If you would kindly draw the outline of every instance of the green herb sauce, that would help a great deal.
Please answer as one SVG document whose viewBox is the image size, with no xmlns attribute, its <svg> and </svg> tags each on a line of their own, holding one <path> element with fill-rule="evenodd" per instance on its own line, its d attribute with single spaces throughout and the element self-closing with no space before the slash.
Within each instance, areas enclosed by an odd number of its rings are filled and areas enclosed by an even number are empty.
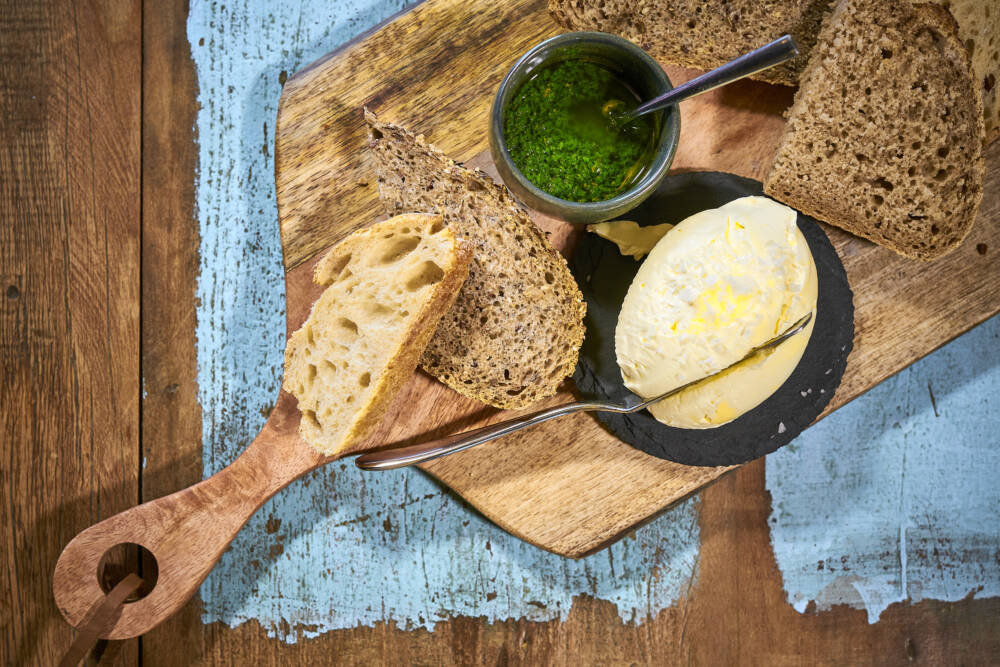
<svg viewBox="0 0 1000 667">
<path fill-rule="evenodd" d="M 509 152 L 515 164 L 528 180 L 544 191 L 561 199 L 578 202 L 606 201 L 627 189 L 642 176 L 652 157 L 657 124 L 649 115 L 637 118 L 623 128 L 615 128 L 605 114 L 609 107 L 624 111 L 634 109 L 639 102 L 634 93 L 610 70 L 596 63 L 583 60 L 567 60 L 541 68 L 516 91 L 504 114 L 504 137 Z"/>
</svg>

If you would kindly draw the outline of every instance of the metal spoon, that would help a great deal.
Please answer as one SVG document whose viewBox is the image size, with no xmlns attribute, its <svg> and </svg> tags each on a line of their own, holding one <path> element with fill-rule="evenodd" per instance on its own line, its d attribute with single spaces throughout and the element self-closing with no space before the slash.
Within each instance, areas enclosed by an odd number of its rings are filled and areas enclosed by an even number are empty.
<svg viewBox="0 0 1000 667">
<path fill-rule="evenodd" d="M 805 329 L 814 315 L 810 312 L 777 336 L 752 349 L 740 360 L 710 375 L 675 388 L 655 397 L 630 405 L 620 405 L 608 402 L 574 402 L 550 408 L 496 424 L 415 445 L 365 454 L 356 459 L 357 466 L 365 470 L 388 470 L 428 461 L 470 448 L 534 425 L 572 413 L 584 411 L 600 411 L 627 414 L 636 412 L 694 385 L 709 379 L 747 360 L 760 352 L 773 348 Z"/>
<path fill-rule="evenodd" d="M 682 101 L 787 61 L 799 55 L 799 50 L 792 36 L 787 34 L 761 47 L 683 84 L 658 97 L 648 101 L 629 111 L 617 111 L 605 104 L 605 110 L 614 126 L 623 127 L 630 121 L 637 117 L 678 103 Z"/>
</svg>

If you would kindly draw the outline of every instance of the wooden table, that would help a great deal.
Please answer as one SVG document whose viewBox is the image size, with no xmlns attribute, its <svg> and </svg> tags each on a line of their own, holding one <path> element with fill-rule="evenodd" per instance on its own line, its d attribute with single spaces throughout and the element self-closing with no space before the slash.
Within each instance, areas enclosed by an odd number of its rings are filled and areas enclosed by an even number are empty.
<svg viewBox="0 0 1000 667">
<path fill-rule="evenodd" d="M 195 331 L 198 236 L 194 205 L 196 83 L 187 42 L 187 6 L 182 2 L 57 3 L 27 0 L 0 5 L 0 358 L 4 378 L 0 394 L 0 529 L 4 545 L 0 575 L 0 664 L 54 664 L 73 638 L 51 598 L 51 571 L 61 549 L 76 532 L 120 510 L 196 482 L 202 475 L 202 427 L 196 380 Z M 480 618 L 456 617 L 440 620 L 433 631 L 401 629 L 392 622 L 329 632 L 293 645 L 271 638 L 254 621 L 232 629 L 220 623 L 202 625 L 197 598 L 178 616 L 141 639 L 98 646 L 106 664 L 376 664 L 659 664 L 684 661 L 701 664 L 766 663 L 986 663 L 1000 655 L 1000 598 L 893 605 L 871 626 L 862 610 L 841 607 L 819 614 L 799 614 L 787 603 L 769 539 L 763 460 L 725 477 L 700 495 L 700 576 L 680 602 L 642 625 L 621 622 L 614 604 L 587 595 L 577 596 L 565 621 L 508 620 L 491 624 Z M 1000 160 L 1000 143 L 988 157 Z"/>
</svg>

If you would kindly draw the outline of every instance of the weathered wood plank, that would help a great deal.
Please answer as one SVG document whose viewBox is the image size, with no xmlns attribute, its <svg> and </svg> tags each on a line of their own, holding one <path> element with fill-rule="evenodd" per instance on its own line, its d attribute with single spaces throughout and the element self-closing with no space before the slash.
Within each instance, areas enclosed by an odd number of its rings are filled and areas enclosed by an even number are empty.
<svg viewBox="0 0 1000 667">
<path fill-rule="evenodd" d="M 289 644 L 268 635 L 268 629 L 252 621 L 231 629 L 216 623 L 202 628 L 202 642 L 190 642 L 183 655 L 193 665 L 243 664 L 442 665 L 700 665 L 765 664 L 769 665 L 920 664 L 984 664 L 1000 650 L 1000 637 L 995 631 L 1000 599 L 964 600 L 953 604 L 933 601 L 891 606 L 877 624 L 869 624 L 865 611 L 842 606 L 823 613 L 799 613 L 786 603 L 780 574 L 775 566 L 767 523 L 771 500 L 764 490 L 763 461 L 748 465 L 705 490 L 701 507 L 702 548 L 699 569 L 685 598 L 640 625 L 623 621 L 614 603 L 584 594 L 577 597 L 565 621 L 535 622 L 518 618 L 490 623 L 484 618 L 459 617 L 439 622 L 432 633 L 423 629 L 404 631 L 394 621 L 336 631 Z M 154 664 L 172 664 L 162 654 Z"/>
<path fill-rule="evenodd" d="M 55 664 L 73 637 L 51 599 L 51 571 L 61 549 L 78 530 L 136 503 L 139 443 L 139 227 L 141 39 L 140 2 L 90 3 L 17 2 L 0 4 L 0 274 L 3 282 L 0 316 L 0 456 L 3 472 L 0 494 L 0 533 L 4 545 L 0 573 L 0 664 Z M 135 663 L 137 642 L 114 646 L 114 664 Z"/>
<path fill-rule="evenodd" d="M 197 159 L 195 124 L 197 88 L 185 26 L 188 14 L 187 0 L 166 0 L 143 4 L 143 124 L 142 369 L 145 393 L 142 403 L 142 456 L 141 495 L 145 502 L 194 484 L 202 479 L 201 454 L 202 424 L 197 382 L 195 290 L 199 264 L 198 251 L 199 236 L 194 201 L 194 187 Z M 197 600 L 142 639 L 142 661 L 175 663 L 177 645 L 196 647 L 205 636 L 199 617 Z"/>
<path fill-rule="evenodd" d="M 750 463 L 702 492 L 701 520 L 702 542 L 700 565 L 703 571 L 691 593 L 684 649 L 692 664 L 839 665 L 854 664 L 985 664 L 1000 651 L 1000 635 L 996 631 L 996 619 L 1000 609 L 1000 598 L 974 600 L 969 598 L 956 603 L 930 601 L 896 604 L 884 611 L 878 623 L 869 623 L 867 611 L 842 605 L 820 614 L 811 609 L 801 614 L 788 603 L 772 547 L 768 522 L 772 501 L 764 486 L 765 465 L 763 460 Z"/>
<path fill-rule="evenodd" d="M 766 488 L 771 497 L 770 538 L 789 604 L 802 613 L 812 604 L 819 612 L 841 603 L 866 610 L 869 622 L 877 622 L 888 607 L 924 599 L 951 601 L 1000 597 L 1000 488 L 995 481 L 1000 467 L 996 430 L 1000 399 L 995 390 L 1000 384 L 1000 317 L 994 317 L 945 347 L 872 388 L 866 395 L 810 429 L 803 437 L 767 458 Z"/>
<path fill-rule="evenodd" d="M 198 163 L 194 127 L 196 87 L 184 26 L 187 14 L 187 0 L 173 0 L 143 5 L 143 55 L 142 202 L 142 369 L 144 388 L 142 407 L 142 440 L 144 463 L 142 499 L 154 499 L 200 480 L 201 410 L 197 400 L 195 338 L 196 313 L 195 284 L 198 273 L 198 230 L 194 210 L 194 174 Z"/>
</svg>

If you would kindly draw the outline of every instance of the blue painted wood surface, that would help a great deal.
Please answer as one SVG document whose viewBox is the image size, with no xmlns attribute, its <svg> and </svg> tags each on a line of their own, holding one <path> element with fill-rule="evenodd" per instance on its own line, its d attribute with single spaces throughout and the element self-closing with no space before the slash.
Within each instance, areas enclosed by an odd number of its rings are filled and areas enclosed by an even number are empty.
<svg viewBox="0 0 1000 667">
<path fill-rule="evenodd" d="M 796 441 L 767 458 L 766 485 L 772 496 L 771 539 L 789 601 L 801 612 L 814 600 L 818 610 L 845 603 L 866 609 L 871 623 L 892 603 L 925 599 L 956 601 L 968 597 L 1000 597 L 1000 338 L 1000 317 L 995 317 L 932 355 L 906 369 L 806 431 Z"/>
<path fill-rule="evenodd" d="M 432 627 L 436 621 L 458 615 L 534 619 L 565 618 L 575 595 L 586 593 L 615 603 L 623 620 L 640 623 L 683 596 L 698 573 L 698 499 L 689 500 L 611 548 L 580 561 L 562 559 L 529 546 L 487 523 L 419 472 L 366 475 L 345 463 L 312 473 L 269 502 L 248 525 L 201 588 L 205 621 L 236 625 L 254 618 L 273 635 L 290 642 L 330 630 L 391 619 L 403 627 Z M 773 497 L 772 538 L 790 602 L 803 611 L 813 599 L 822 607 L 841 602 L 866 607 L 873 621 L 887 604 L 906 598 L 959 599 L 971 591 L 980 596 L 999 595 L 1000 508 L 994 480 L 1000 470 L 996 435 L 1000 370 L 1000 320 L 996 318 L 821 422 L 768 461 L 767 485 Z M 187 28 L 199 84 L 199 167 L 195 180 L 201 244 L 197 340 L 199 397 L 203 410 L 203 472 L 209 476 L 230 462 L 258 431 L 279 386 L 284 338 L 284 288 L 273 180 L 273 129 L 282 78 L 403 8 L 398 0 L 218 3 L 193 0 Z M 924 385 L 933 385 L 936 406 Z"/>
</svg>

